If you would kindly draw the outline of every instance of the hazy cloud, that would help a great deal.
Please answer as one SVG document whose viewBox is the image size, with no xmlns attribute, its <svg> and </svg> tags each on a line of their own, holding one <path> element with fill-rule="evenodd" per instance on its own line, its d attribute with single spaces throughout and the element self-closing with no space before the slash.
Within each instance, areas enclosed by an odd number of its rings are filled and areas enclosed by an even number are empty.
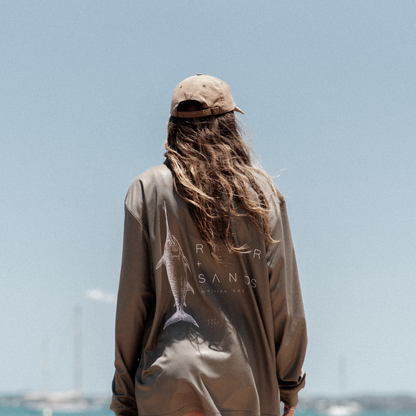
<svg viewBox="0 0 416 416">
<path fill-rule="evenodd" d="M 88 289 L 86 292 L 86 296 L 90 299 L 100 302 L 109 303 L 114 303 L 116 300 L 116 295 L 112 293 L 107 293 L 103 291 L 100 289 Z"/>
</svg>

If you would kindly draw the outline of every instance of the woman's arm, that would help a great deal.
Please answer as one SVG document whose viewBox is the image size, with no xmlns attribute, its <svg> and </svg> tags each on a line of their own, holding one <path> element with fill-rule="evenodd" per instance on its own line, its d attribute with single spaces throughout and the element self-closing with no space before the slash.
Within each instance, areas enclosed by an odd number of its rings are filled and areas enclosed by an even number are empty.
<svg viewBox="0 0 416 416">
<path fill-rule="evenodd" d="M 296 261 L 286 209 L 285 201 L 281 197 L 280 206 L 280 212 L 272 230 L 273 238 L 280 241 L 269 246 L 269 274 L 274 325 L 276 356 L 276 372 L 279 385 L 281 401 L 286 405 L 288 409 L 296 406 L 298 402 L 298 393 L 305 385 L 305 374 L 302 369 L 307 345 L 307 338 L 305 317 Z"/>
<path fill-rule="evenodd" d="M 135 396 L 135 376 L 141 354 L 144 331 L 148 314 L 154 302 L 154 289 L 150 249 L 148 235 L 139 219 L 134 216 L 126 205 L 125 210 L 125 217 L 122 262 L 117 304 L 115 344 L 115 373 L 112 386 L 113 396 L 111 408 L 117 416 L 127 416 L 138 415 Z"/>
</svg>

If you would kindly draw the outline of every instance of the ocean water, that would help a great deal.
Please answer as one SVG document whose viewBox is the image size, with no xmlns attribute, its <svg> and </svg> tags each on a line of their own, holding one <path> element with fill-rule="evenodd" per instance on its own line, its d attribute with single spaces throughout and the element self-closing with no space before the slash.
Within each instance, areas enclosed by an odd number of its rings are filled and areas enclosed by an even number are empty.
<svg viewBox="0 0 416 416">
<path fill-rule="evenodd" d="M 19 407 L 0 407 L 0 416 L 114 416 L 114 413 L 109 409 L 92 410 L 71 412 L 52 412 L 52 413 L 48 410 L 43 411 L 33 410 L 29 410 L 25 408 Z"/>
<path fill-rule="evenodd" d="M 0 416 L 114 416 L 114 413 L 108 409 L 92 410 L 76 412 L 52 412 L 48 411 L 42 412 L 43 411 L 30 410 L 20 407 L 0 407 Z M 363 411 L 355 416 L 416 416 L 416 412 L 398 412 L 384 411 L 386 412 L 378 411 Z M 297 411 L 295 416 L 323 416 L 320 414 L 308 411 Z"/>
</svg>

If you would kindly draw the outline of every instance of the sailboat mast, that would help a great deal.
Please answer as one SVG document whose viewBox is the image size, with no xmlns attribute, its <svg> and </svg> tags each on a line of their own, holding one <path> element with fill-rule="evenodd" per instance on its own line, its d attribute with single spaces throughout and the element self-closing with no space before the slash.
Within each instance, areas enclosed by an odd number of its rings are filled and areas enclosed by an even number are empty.
<svg viewBox="0 0 416 416">
<path fill-rule="evenodd" d="M 347 359 L 345 355 L 341 353 L 338 358 L 338 380 L 339 398 L 345 397 L 347 394 Z"/>
<path fill-rule="evenodd" d="M 50 378 L 51 374 L 50 367 L 50 340 L 49 338 L 45 336 L 42 340 L 42 390 L 45 396 L 50 393 Z"/>
<path fill-rule="evenodd" d="M 73 369 L 74 393 L 76 397 L 80 397 L 81 393 L 82 385 L 82 325 L 82 309 L 80 305 L 76 305 L 74 308 L 74 324 L 73 333 L 74 331 L 73 349 L 74 353 L 73 358 L 74 362 Z"/>
</svg>

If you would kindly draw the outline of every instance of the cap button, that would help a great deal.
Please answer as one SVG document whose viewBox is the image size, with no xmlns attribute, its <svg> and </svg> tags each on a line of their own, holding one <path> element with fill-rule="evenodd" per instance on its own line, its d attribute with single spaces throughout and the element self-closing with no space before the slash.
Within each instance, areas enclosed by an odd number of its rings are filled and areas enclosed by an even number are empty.
<svg viewBox="0 0 416 416">
<path fill-rule="evenodd" d="M 197 77 L 198 76 L 204 75 L 201 73 L 197 73 Z"/>
</svg>

